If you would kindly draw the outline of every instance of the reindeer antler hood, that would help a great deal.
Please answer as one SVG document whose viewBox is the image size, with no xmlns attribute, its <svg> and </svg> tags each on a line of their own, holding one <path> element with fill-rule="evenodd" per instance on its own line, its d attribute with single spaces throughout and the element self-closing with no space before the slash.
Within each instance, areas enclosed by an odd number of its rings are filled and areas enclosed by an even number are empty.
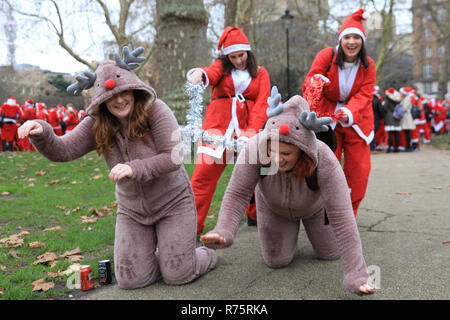
<svg viewBox="0 0 450 320">
<path fill-rule="evenodd" d="M 102 62 L 94 73 L 88 71 L 83 73 L 86 77 L 79 75 L 76 78 L 78 82 L 71 85 L 66 89 L 71 93 L 76 94 L 85 89 L 93 88 L 91 104 L 86 108 L 86 112 L 91 115 L 97 114 L 99 106 L 104 102 L 116 94 L 131 89 L 144 91 L 148 96 L 146 108 L 150 107 L 157 96 L 155 90 L 137 77 L 135 73 L 131 70 L 139 66 L 139 63 L 146 59 L 143 57 L 137 57 L 145 50 L 142 48 L 138 48 L 131 52 L 124 46 L 123 53 L 124 58 L 123 61 L 117 53 L 115 56 L 116 61 L 108 60 Z"/>
<path fill-rule="evenodd" d="M 300 96 L 296 95 L 283 104 L 279 103 L 281 98 L 276 87 L 273 87 L 271 95 L 268 99 L 269 108 L 267 110 L 268 120 L 263 132 L 264 138 L 272 140 L 277 139 L 279 141 L 295 145 L 308 155 L 313 161 L 316 167 L 318 163 L 318 153 L 317 140 L 315 132 L 324 131 L 328 130 L 326 124 L 331 123 L 332 119 L 328 117 L 321 118 L 317 118 L 315 112 L 310 112 L 309 106 L 306 100 Z"/>
</svg>

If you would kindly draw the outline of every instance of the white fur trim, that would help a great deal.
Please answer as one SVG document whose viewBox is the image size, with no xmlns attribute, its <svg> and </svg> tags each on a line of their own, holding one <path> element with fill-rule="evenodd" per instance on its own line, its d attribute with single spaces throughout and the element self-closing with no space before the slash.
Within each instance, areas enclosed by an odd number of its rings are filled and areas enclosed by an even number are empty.
<svg viewBox="0 0 450 320">
<path fill-rule="evenodd" d="M 366 144 L 370 144 L 374 137 L 374 130 L 372 130 L 370 134 L 367 136 L 363 133 L 359 126 L 355 124 L 352 127 L 356 132 L 366 143 Z"/>
<path fill-rule="evenodd" d="M 329 83 L 330 81 L 327 77 L 321 74 L 316 74 L 312 77 L 311 78 L 311 85 L 313 82 L 313 78 L 316 77 L 320 77 L 324 82 Z"/>
<path fill-rule="evenodd" d="M 339 110 L 341 110 L 347 114 L 348 116 L 348 123 L 344 123 L 340 121 L 339 121 L 343 128 L 344 127 L 349 127 L 353 125 L 354 121 L 354 119 L 352 113 L 348 108 L 344 107 L 343 107 Z"/>
<path fill-rule="evenodd" d="M 251 46 L 248 44 L 235 44 L 237 45 L 232 45 L 225 48 L 222 48 L 224 55 L 227 55 L 237 51 L 251 51 Z"/>
<path fill-rule="evenodd" d="M 194 71 L 199 70 L 202 72 L 205 77 L 206 80 L 204 84 L 202 85 L 206 88 L 209 84 L 209 79 L 206 73 L 203 69 L 199 68 L 193 68 L 186 72 L 186 78 L 188 78 Z"/>
<path fill-rule="evenodd" d="M 362 18 L 365 20 L 369 19 L 370 18 L 370 14 L 366 11 L 362 14 Z"/>
<path fill-rule="evenodd" d="M 12 99 L 8 99 L 6 103 L 7 104 L 11 106 L 18 106 L 18 104 L 16 100 Z"/>
<path fill-rule="evenodd" d="M 363 40 L 364 43 L 366 39 L 366 38 L 364 34 L 360 29 L 351 27 L 353 28 L 348 28 L 343 30 L 339 36 L 338 40 L 339 40 L 340 43 L 340 39 L 341 40 L 343 36 L 350 34 L 356 34 L 360 36 Z"/>
</svg>

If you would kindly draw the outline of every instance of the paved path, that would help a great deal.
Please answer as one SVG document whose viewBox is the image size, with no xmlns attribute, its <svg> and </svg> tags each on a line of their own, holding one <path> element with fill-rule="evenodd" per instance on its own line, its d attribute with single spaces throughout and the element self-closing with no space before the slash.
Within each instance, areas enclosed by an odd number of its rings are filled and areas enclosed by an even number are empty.
<svg viewBox="0 0 450 320">
<path fill-rule="evenodd" d="M 380 281 L 380 289 L 373 295 L 362 297 L 346 292 L 342 285 L 342 270 L 340 261 L 325 262 L 315 259 L 312 249 L 303 228 L 299 237 L 299 247 L 293 262 L 287 268 L 272 270 L 264 264 L 261 255 L 255 227 L 241 226 L 235 243 L 230 249 L 218 250 L 219 261 L 216 269 L 192 283 L 181 286 L 167 286 L 162 281 L 142 289 L 128 291 L 119 289 L 117 285 L 97 289 L 82 295 L 78 299 L 203 299 L 231 299 L 235 300 L 246 299 L 363 299 L 372 300 L 395 299 L 450 299 L 450 244 L 444 243 L 450 240 L 450 152 L 425 147 L 418 153 L 372 154 L 372 169 L 367 194 L 361 205 L 357 219 L 366 262 Z"/>
</svg>

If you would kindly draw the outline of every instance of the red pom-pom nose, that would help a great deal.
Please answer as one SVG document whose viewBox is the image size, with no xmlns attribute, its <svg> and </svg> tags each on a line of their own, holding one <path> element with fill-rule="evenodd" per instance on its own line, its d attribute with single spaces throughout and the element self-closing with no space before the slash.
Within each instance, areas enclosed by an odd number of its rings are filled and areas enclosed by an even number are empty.
<svg viewBox="0 0 450 320">
<path fill-rule="evenodd" d="M 280 127 L 280 133 L 284 135 L 288 135 L 289 134 L 290 128 L 287 124 L 281 124 Z"/>
<path fill-rule="evenodd" d="M 109 79 L 107 80 L 106 80 L 104 84 L 107 89 L 113 89 L 115 86 L 116 85 L 114 80 L 113 79 Z"/>
</svg>

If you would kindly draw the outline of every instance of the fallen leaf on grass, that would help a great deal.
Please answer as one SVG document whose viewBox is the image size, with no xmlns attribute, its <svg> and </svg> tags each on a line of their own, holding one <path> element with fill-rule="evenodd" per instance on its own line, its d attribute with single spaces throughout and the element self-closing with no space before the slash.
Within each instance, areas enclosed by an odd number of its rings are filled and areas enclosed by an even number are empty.
<svg viewBox="0 0 450 320">
<path fill-rule="evenodd" d="M 33 262 L 33 265 L 42 264 L 48 264 L 51 266 L 53 265 L 52 261 L 53 263 L 58 258 L 55 253 L 49 252 L 47 252 L 37 257 L 37 260 Z"/>
<path fill-rule="evenodd" d="M 96 180 L 103 177 L 103 174 L 98 174 L 100 175 L 96 175 L 92 178 L 95 180 Z"/>
<path fill-rule="evenodd" d="M 40 248 L 45 246 L 45 244 L 38 241 L 33 242 L 29 243 L 26 245 L 31 248 Z"/>
<path fill-rule="evenodd" d="M 57 272 L 49 272 L 48 271 L 47 276 L 52 278 L 56 278 L 64 276 L 64 274 L 63 274 L 59 271 Z"/>
<path fill-rule="evenodd" d="M 396 192 L 395 193 L 395 194 L 404 195 L 410 195 L 413 193 L 409 191 L 398 191 Z"/>
<path fill-rule="evenodd" d="M 48 185 L 52 185 L 60 182 L 60 180 L 56 179 L 55 180 L 51 180 L 49 183 L 48 181 Z"/>
<path fill-rule="evenodd" d="M 98 219 L 97 217 L 93 218 L 88 218 L 87 216 L 83 216 L 81 217 L 82 219 L 82 223 L 96 223 Z"/>
<path fill-rule="evenodd" d="M 66 216 L 71 214 L 72 213 L 76 212 L 82 209 L 78 206 L 76 208 L 69 210 L 65 213 Z"/>
<path fill-rule="evenodd" d="M 4 294 L 4 292 L 2 288 L 0 286 L 0 296 Z"/>
<path fill-rule="evenodd" d="M 73 256 L 68 256 L 67 259 L 71 262 L 77 262 L 81 261 L 84 257 L 81 255 L 71 255 Z"/>
<path fill-rule="evenodd" d="M 81 250 L 79 246 L 78 247 L 70 251 L 67 251 L 63 254 L 59 256 L 63 258 L 64 258 L 68 256 L 77 255 L 82 252 L 81 251 Z"/>
<path fill-rule="evenodd" d="M 50 167 L 56 167 L 56 164 L 51 163 L 47 165 Z"/>
<path fill-rule="evenodd" d="M 27 187 L 33 187 L 36 185 L 34 183 L 30 183 Z"/>
<path fill-rule="evenodd" d="M 12 248 L 9 252 L 10 255 L 17 259 L 19 259 L 18 253 L 13 249 Z"/>
<path fill-rule="evenodd" d="M 64 211 L 65 209 L 66 211 L 66 207 L 64 206 L 56 205 L 56 209 L 57 208 Z"/>
<path fill-rule="evenodd" d="M 60 226 L 54 226 L 56 227 L 48 228 L 44 229 L 43 232 L 58 230 L 62 229 L 61 228 Z"/>
<path fill-rule="evenodd" d="M 38 176 L 42 176 L 46 174 L 47 172 L 43 170 L 42 170 L 35 172 L 35 175 Z"/>
<path fill-rule="evenodd" d="M 91 210 L 91 214 L 93 215 L 97 215 L 98 217 L 102 217 L 106 215 L 106 212 L 104 211 L 100 211 L 94 208 L 94 209 Z"/>
<path fill-rule="evenodd" d="M 1 193 L 2 196 L 6 196 L 11 194 L 12 193 L 6 191 Z"/>
<path fill-rule="evenodd" d="M 0 265 L 0 270 L 2 271 L 6 271 L 6 266 L 2 265 Z"/>
<path fill-rule="evenodd" d="M 41 290 L 45 292 L 54 287 L 55 286 L 53 282 L 45 282 L 45 280 L 44 279 L 40 279 L 35 281 L 31 284 L 34 286 L 32 291 L 39 291 Z"/>
<path fill-rule="evenodd" d="M 12 248 L 18 247 L 23 245 L 24 241 L 24 239 L 20 238 L 21 237 L 17 234 L 14 234 L 7 238 L 0 239 L 0 247 L 6 247 L 4 248 L 14 247 Z"/>
</svg>

